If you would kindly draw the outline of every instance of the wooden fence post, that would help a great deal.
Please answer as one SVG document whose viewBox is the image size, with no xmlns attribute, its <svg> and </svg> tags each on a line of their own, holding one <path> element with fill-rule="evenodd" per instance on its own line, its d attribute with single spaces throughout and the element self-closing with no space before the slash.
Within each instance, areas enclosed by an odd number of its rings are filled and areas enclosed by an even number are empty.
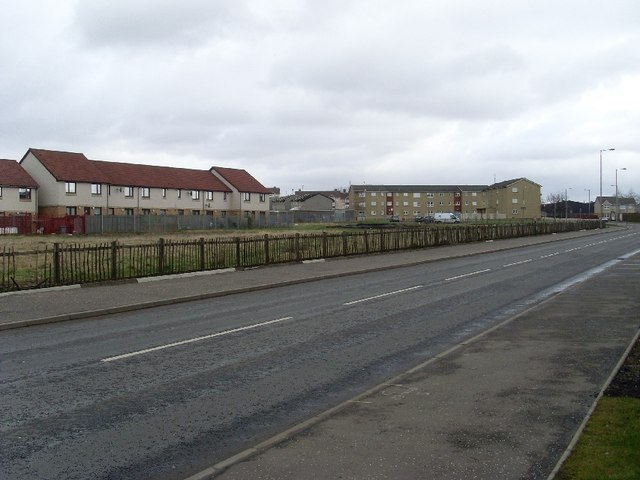
<svg viewBox="0 0 640 480">
<path fill-rule="evenodd" d="M 270 254 L 269 247 L 270 249 L 269 240 L 269 235 L 265 233 L 264 238 L 264 249 L 265 261 L 265 265 L 268 265 L 270 262 Z"/>
<path fill-rule="evenodd" d="M 113 241 L 112 243 L 111 241 L 111 279 L 113 280 L 117 280 L 117 246 L 117 241 Z"/>
<path fill-rule="evenodd" d="M 327 232 L 323 232 L 322 235 L 322 257 L 327 259 L 328 255 L 328 239 Z"/>
<path fill-rule="evenodd" d="M 205 269 L 205 241 L 203 237 L 202 236 L 199 240 L 199 249 L 200 271 L 204 271 Z"/>
<path fill-rule="evenodd" d="M 382 229 L 380 229 L 380 252 L 384 252 L 385 248 L 384 243 L 384 230 Z"/>
<path fill-rule="evenodd" d="M 165 246 L 165 242 L 164 238 L 160 237 L 158 241 L 158 274 L 161 275 L 164 273 L 164 269 L 165 261 L 164 263 Z"/>
<path fill-rule="evenodd" d="M 343 255 L 346 256 L 348 255 L 348 241 L 347 232 L 343 232 L 342 237 L 342 243 L 343 243 L 342 247 L 343 251 Z"/>
<path fill-rule="evenodd" d="M 235 240 L 236 244 L 236 268 L 240 268 L 241 266 L 241 255 L 240 242 L 240 238 L 236 236 Z"/>
<path fill-rule="evenodd" d="M 61 279 L 60 251 L 60 243 L 54 243 L 53 259 L 54 281 L 54 285 L 60 285 Z"/>
<path fill-rule="evenodd" d="M 365 254 L 369 254 L 369 241 L 368 232 L 366 229 L 364 232 Z"/>
<path fill-rule="evenodd" d="M 298 263 L 301 259 L 300 250 L 300 234 L 296 232 L 295 236 L 294 245 L 295 255 L 295 259 Z"/>
</svg>

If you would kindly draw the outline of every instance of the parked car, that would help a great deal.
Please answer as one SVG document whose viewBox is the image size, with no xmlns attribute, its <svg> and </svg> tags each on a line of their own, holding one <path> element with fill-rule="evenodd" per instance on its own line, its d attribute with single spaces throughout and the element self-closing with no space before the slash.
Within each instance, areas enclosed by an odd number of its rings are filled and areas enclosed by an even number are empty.
<svg viewBox="0 0 640 480">
<path fill-rule="evenodd" d="M 459 217 L 458 217 L 452 213 L 437 213 L 434 215 L 434 219 L 435 223 L 459 223 L 460 221 Z"/>
<path fill-rule="evenodd" d="M 415 217 L 414 221 L 418 223 L 431 223 L 435 222 L 435 218 L 431 215 L 427 215 L 425 216 L 419 216 Z"/>
<path fill-rule="evenodd" d="M 397 215 L 392 215 L 389 219 L 390 222 L 400 222 L 400 217 Z"/>
</svg>

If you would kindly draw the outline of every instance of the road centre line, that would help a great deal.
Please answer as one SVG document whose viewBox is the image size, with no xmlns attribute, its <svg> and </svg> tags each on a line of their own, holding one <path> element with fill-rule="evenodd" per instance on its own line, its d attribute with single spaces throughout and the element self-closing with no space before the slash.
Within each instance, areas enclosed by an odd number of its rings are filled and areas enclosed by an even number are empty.
<svg viewBox="0 0 640 480">
<path fill-rule="evenodd" d="M 419 285 L 410 287 L 378 295 L 348 302 L 344 303 L 343 306 L 348 306 L 376 299 L 407 292 L 418 289 L 423 288 L 423 285 Z"/>
<path fill-rule="evenodd" d="M 491 268 L 487 268 L 489 269 L 480 270 L 460 275 L 452 277 L 446 278 L 445 281 L 449 281 L 474 275 L 491 271 Z"/>
<path fill-rule="evenodd" d="M 520 261 L 504 265 L 503 264 L 503 268 L 519 265 L 528 263 L 532 261 L 532 259 L 528 259 L 526 260 Z"/>
<path fill-rule="evenodd" d="M 145 349 L 102 359 L 100 361 L 106 363 L 141 355 L 152 352 L 201 341 L 231 334 L 277 323 L 292 319 L 292 317 L 284 317 L 277 319 L 263 322 L 220 332 L 171 343 Z"/>
<path fill-rule="evenodd" d="M 550 258 L 551 257 L 556 256 L 560 254 L 560 252 L 556 252 L 549 254 L 540 256 L 540 259 Z"/>
</svg>

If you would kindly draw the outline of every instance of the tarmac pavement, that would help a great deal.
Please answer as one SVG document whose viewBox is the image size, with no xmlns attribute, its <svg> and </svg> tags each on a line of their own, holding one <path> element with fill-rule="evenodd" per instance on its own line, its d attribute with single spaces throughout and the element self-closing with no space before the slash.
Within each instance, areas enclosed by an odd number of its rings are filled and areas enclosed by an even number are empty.
<svg viewBox="0 0 640 480">
<path fill-rule="evenodd" d="M 547 479 L 565 451 L 638 332 L 640 275 L 627 275 L 618 265 L 459 345 L 400 376 L 225 461 L 194 475 L 190 480 L 210 478 L 235 479 L 299 479 L 303 478 L 352 479 L 510 479 L 514 478 Z M 608 234 L 612 229 L 471 244 L 397 253 L 202 275 L 180 276 L 149 281 L 81 288 L 52 289 L 0 295 L 0 330 L 149 307 L 325 278 L 422 263 L 586 235 Z"/>
</svg>

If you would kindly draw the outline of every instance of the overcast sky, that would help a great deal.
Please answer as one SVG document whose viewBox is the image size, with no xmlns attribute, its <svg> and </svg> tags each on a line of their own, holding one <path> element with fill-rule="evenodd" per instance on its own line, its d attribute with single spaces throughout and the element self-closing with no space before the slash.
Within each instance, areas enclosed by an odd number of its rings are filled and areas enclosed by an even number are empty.
<svg viewBox="0 0 640 480">
<path fill-rule="evenodd" d="M 307 190 L 346 188 L 351 184 L 486 184 L 522 176 L 543 185 L 543 196 L 568 190 L 571 200 L 586 201 L 590 188 L 592 201 L 599 192 L 599 150 L 612 147 L 617 150 L 603 153 L 603 195 L 614 195 L 616 168 L 620 192 L 640 191 L 640 0 L 417 0 L 6 0 L 0 18 L 0 158 L 20 159 L 29 147 L 82 152 L 91 159 L 208 169 L 211 165 L 246 169 L 266 186 L 280 186 L 284 194 L 303 187 Z"/>
</svg>

